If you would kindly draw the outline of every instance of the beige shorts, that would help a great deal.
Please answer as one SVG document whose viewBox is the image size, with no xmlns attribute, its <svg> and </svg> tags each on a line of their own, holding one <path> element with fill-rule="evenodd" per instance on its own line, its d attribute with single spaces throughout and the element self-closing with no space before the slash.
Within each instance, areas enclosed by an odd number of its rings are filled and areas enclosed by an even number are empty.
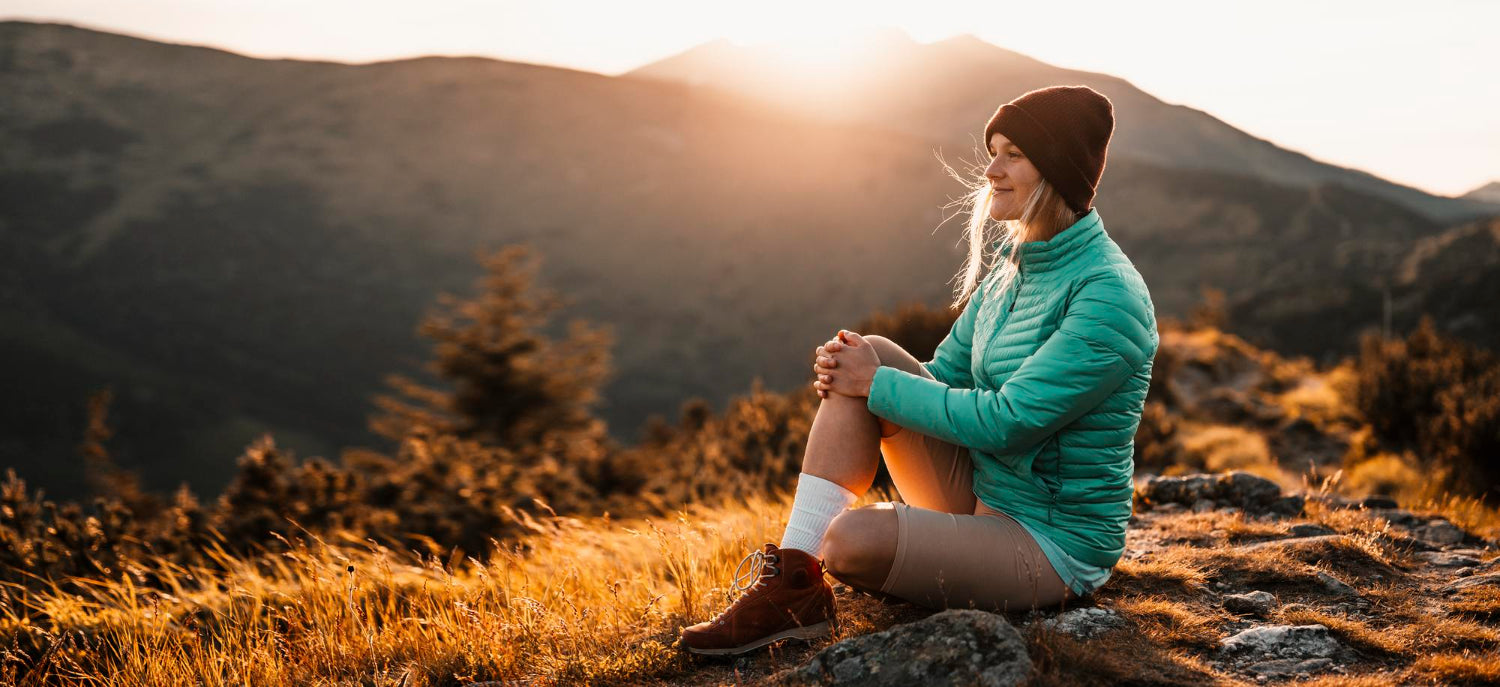
<svg viewBox="0 0 1500 687">
<path fill-rule="evenodd" d="M 881 452 L 903 503 L 894 504 L 899 526 L 894 562 L 880 591 L 933 608 L 978 608 L 986 610 L 1021 610 L 1051 606 L 1076 597 L 1060 577 L 1033 538 L 1018 521 L 978 500 L 972 489 L 973 468 L 968 448 L 901 427 L 894 435 L 881 438 Z"/>
</svg>

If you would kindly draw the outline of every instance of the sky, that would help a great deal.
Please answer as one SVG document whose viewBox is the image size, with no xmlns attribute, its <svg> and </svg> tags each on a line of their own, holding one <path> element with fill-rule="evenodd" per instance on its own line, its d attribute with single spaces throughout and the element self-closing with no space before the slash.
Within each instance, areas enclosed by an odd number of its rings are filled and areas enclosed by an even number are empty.
<svg viewBox="0 0 1500 687">
<path fill-rule="evenodd" d="M 922 43 L 966 33 L 1054 65 L 1118 76 L 1165 102 L 1201 109 L 1239 129 L 1326 162 L 1365 170 L 1387 179 L 1442 195 L 1458 195 L 1500 177 L 1500 50 L 1492 47 L 1500 16 L 1500 0 L 1349 1 L 1343 0 L 1202 0 L 1031 2 L 936 0 L 913 2 L 645 0 L 580 2 L 576 0 L 129 0 L 0 0 L 0 18 L 57 21 L 165 41 L 215 46 L 246 55 L 361 62 L 425 55 L 475 55 L 616 74 L 721 37 L 742 45 L 820 37 L 835 39 L 876 26 L 894 26 Z"/>
</svg>

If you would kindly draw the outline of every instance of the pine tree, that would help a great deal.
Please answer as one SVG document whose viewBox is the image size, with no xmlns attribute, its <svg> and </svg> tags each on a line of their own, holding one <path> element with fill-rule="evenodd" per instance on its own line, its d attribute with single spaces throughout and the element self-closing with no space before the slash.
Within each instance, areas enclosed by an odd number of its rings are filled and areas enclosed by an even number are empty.
<svg viewBox="0 0 1500 687">
<path fill-rule="evenodd" d="M 566 304 L 560 296 L 534 287 L 536 264 L 527 245 L 511 245 L 479 258 L 487 273 L 475 283 L 478 293 L 467 301 L 446 293 L 439 295 L 439 307 L 425 317 L 417 332 L 435 341 L 434 358 L 426 368 L 446 383 L 444 388 L 429 386 L 397 373 L 385 378 L 398 394 L 379 394 L 373 402 L 384 412 L 370 419 L 371 430 L 398 442 L 408 437 L 450 435 L 491 447 L 511 449 L 518 455 L 536 456 L 538 451 L 561 464 L 594 487 L 607 490 L 614 481 L 608 473 L 607 456 L 611 451 L 604 422 L 593 414 L 592 407 L 599 399 L 599 389 L 611 372 L 609 351 L 614 337 L 608 329 L 593 329 L 580 320 L 571 321 L 567 338 L 554 341 L 540 332 L 552 312 Z"/>
</svg>

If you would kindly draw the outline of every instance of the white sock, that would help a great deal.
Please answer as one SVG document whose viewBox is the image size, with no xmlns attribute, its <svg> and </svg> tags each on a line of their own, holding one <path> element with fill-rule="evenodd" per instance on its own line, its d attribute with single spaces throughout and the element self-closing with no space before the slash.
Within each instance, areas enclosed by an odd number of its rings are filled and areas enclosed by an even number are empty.
<svg viewBox="0 0 1500 687">
<path fill-rule="evenodd" d="M 789 548 L 802 550 L 820 558 L 825 534 L 833 518 L 852 504 L 859 497 L 835 482 L 807 473 L 800 473 L 795 493 L 793 507 L 779 548 Z"/>
</svg>

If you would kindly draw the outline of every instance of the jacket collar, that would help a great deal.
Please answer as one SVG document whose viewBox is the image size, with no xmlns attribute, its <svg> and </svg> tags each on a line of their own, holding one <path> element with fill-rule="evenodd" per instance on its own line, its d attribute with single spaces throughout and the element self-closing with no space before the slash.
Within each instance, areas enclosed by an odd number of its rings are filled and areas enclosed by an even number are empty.
<svg viewBox="0 0 1500 687">
<path fill-rule="evenodd" d="M 1021 244 L 1020 267 L 1023 271 L 1043 271 L 1055 268 L 1066 264 L 1087 246 L 1106 234 L 1098 209 L 1094 207 L 1076 222 L 1046 241 L 1032 241 Z M 1011 251 L 1009 246 L 1000 251 L 1002 257 L 1008 256 Z M 992 242 L 992 248 L 999 247 L 1000 241 Z"/>
</svg>

